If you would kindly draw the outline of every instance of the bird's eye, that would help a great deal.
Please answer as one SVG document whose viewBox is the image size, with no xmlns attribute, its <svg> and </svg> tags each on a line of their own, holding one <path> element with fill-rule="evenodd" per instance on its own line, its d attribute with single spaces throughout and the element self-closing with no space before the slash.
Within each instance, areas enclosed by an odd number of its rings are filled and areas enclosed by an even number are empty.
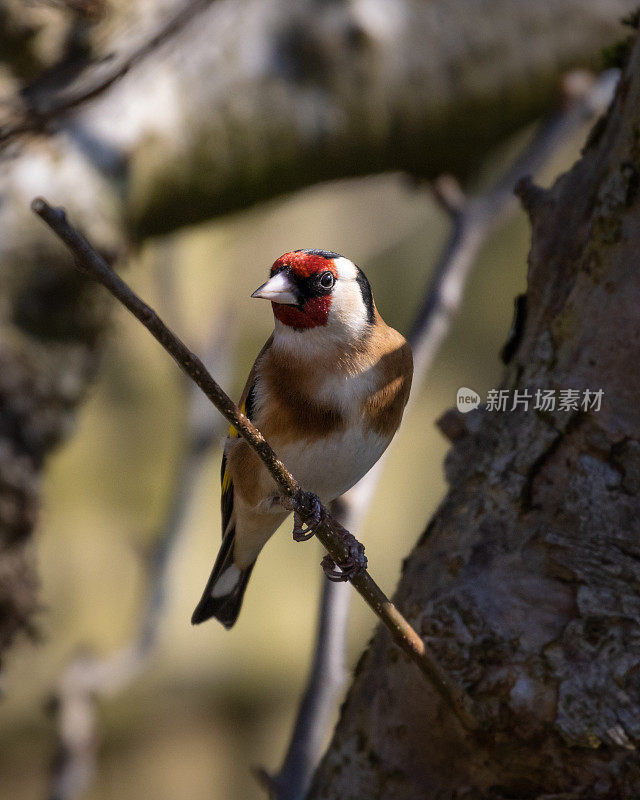
<svg viewBox="0 0 640 800">
<path fill-rule="evenodd" d="M 327 271 L 322 274 L 319 279 L 319 283 L 322 288 L 326 290 L 331 289 L 335 282 L 334 276 L 331 272 Z"/>
</svg>

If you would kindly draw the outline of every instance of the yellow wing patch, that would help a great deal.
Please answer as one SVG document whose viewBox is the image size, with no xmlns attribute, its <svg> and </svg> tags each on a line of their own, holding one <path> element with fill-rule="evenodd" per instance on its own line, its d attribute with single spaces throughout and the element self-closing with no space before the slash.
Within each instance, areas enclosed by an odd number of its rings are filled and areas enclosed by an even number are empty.
<svg viewBox="0 0 640 800">
<path fill-rule="evenodd" d="M 226 459 L 223 459 L 223 466 L 222 479 L 221 481 L 223 494 L 227 493 L 232 487 L 231 476 L 226 465 Z M 240 434 L 234 426 L 230 424 L 228 434 L 230 438 L 239 438 Z M 240 406 L 241 412 L 246 415 L 248 410 L 246 408 L 247 404 L 246 399 Z"/>
<path fill-rule="evenodd" d="M 236 428 L 232 425 L 230 425 L 228 435 L 233 438 L 239 438 L 240 435 Z M 240 408 L 241 412 L 246 416 L 247 412 L 246 411 L 246 399 L 242 404 Z M 223 483 L 223 490 L 224 488 L 224 481 Z"/>
<path fill-rule="evenodd" d="M 222 485 L 221 500 L 222 528 L 223 536 L 230 520 L 232 514 L 234 501 L 234 492 L 232 479 L 227 464 L 227 460 L 223 453 L 221 468 L 221 487 Z"/>
<path fill-rule="evenodd" d="M 233 481 L 227 463 L 227 459 L 223 452 L 221 468 L 221 485 L 222 489 L 221 496 L 222 525 L 223 535 L 227 529 L 232 515 L 234 502 L 234 490 Z M 241 412 L 251 419 L 253 408 L 253 401 L 255 386 L 255 381 L 246 393 L 246 396 L 240 407 Z M 230 424 L 229 431 L 229 438 L 239 438 L 240 435 L 234 426 Z"/>
</svg>

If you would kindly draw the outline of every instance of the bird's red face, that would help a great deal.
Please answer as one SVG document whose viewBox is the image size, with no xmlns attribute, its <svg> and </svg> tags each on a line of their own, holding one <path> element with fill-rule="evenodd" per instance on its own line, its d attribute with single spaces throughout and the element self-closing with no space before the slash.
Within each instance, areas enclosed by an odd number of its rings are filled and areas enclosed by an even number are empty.
<svg viewBox="0 0 640 800">
<path fill-rule="evenodd" d="M 287 253 L 276 260 L 271 269 L 271 278 L 251 296 L 271 299 L 274 316 L 283 324 L 298 330 L 308 329 L 327 325 L 331 308 L 333 288 L 339 276 L 334 259 L 341 258 L 338 254 L 326 251 L 314 250 L 300 250 Z"/>
</svg>

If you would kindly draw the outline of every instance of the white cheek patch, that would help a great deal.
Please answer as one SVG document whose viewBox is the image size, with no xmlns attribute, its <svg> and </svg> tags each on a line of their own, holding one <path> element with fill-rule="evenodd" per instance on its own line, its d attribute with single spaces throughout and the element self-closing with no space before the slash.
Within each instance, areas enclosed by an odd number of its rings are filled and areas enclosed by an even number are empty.
<svg viewBox="0 0 640 800">
<path fill-rule="evenodd" d="M 349 331 L 353 335 L 358 335 L 363 331 L 367 324 L 368 317 L 361 290 L 356 278 L 344 278 L 340 277 L 335 285 L 332 296 L 330 323 L 338 325 L 341 329 Z"/>
<path fill-rule="evenodd" d="M 241 571 L 235 565 L 231 565 L 223 572 L 214 585 L 210 593 L 212 598 L 216 598 L 223 597 L 231 593 L 237 584 L 241 574 Z"/>
<path fill-rule="evenodd" d="M 356 280 L 357 276 L 357 267 L 348 259 L 341 256 L 332 260 L 337 270 L 339 279 L 346 280 L 344 281 Z"/>
</svg>

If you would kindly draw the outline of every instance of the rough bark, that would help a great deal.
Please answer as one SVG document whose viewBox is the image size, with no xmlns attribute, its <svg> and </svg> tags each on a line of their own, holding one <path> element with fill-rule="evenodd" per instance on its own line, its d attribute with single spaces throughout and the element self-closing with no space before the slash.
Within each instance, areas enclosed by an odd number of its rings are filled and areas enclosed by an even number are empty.
<svg viewBox="0 0 640 800">
<path fill-rule="evenodd" d="M 610 113 L 594 130 L 579 162 L 548 191 L 521 187 L 533 228 L 529 265 L 526 320 L 521 341 L 505 373 L 504 386 L 511 389 L 604 389 L 600 412 L 471 412 L 447 459 L 449 494 L 405 564 L 395 601 L 439 656 L 442 663 L 490 713 L 490 729 L 480 737 L 464 731 L 382 629 L 378 631 L 361 662 L 330 746 L 308 798 L 378 799 L 457 798 L 638 798 L 640 792 L 640 619 L 640 264 L 640 46 L 637 42 Z"/>
</svg>

